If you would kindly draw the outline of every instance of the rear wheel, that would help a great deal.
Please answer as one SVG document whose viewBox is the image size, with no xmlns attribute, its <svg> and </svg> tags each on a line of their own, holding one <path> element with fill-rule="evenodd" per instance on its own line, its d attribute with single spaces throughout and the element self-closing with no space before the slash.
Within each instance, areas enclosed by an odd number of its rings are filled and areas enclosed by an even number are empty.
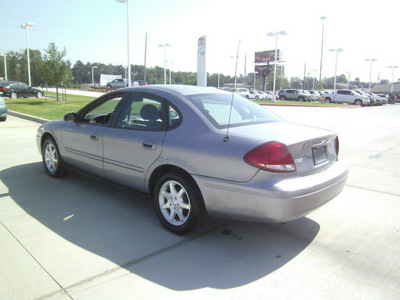
<svg viewBox="0 0 400 300">
<path fill-rule="evenodd" d="M 42 148 L 42 158 L 45 171 L 49 176 L 54 177 L 61 177 L 66 174 L 66 170 L 58 149 L 56 142 L 53 138 L 49 137 L 44 141 Z"/>
<path fill-rule="evenodd" d="M 362 103 L 362 101 L 361 100 L 357 100 L 353 103 L 356 105 L 363 106 Z"/>
<path fill-rule="evenodd" d="M 324 102 L 327 103 L 331 103 L 331 99 L 329 98 L 325 98 Z"/>
<path fill-rule="evenodd" d="M 18 96 L 16 92 L 11 92 L 10 94 L 10 98 L 14 99 L 18 98 Z"/>
<path fill-rule="evenodd" d="M 191 232 L 199 222 L 205 216 L 205 210 L 202 197 L 196 185 L 187 178 L 179 173 L 172 172 L 163 175 L 158 181 L 155 187 L 153 195 L 157 216 L 164 227 L 173 233 L 181 235 Z"/>
</svg>

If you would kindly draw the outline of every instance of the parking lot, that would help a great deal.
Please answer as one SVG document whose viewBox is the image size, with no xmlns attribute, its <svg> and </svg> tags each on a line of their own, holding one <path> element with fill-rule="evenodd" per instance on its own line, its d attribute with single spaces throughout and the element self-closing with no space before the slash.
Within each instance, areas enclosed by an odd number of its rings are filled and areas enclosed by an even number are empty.
<svg viewBox="0 0 400 300">
<path fill-rule="evenodd" d="M 158 299 L 162 298 L 187 299 L 327 299 L 399 299 L 400 291 L 400 164 L 400 104 L 377 107 L 292 107 L 274 106 L 269 108 L 288 121 L 332 129 L 340 134 L 340 159 L 349 166 L 349 179 L 343 192 L 328 204 L 304 218 L 285 224 L 260 224 L 208 218 L 201 230 L 187 236 L 176 236 L 168 232 L 159 224 L 151 202 L 130 190 L 75 172 L 62 179 L 53 179 L 45 174 L 35 142 L 36 131 L 40 124 L 12 116 L 0 125 L 0 171 L 0 299 Z"/>
</svg>

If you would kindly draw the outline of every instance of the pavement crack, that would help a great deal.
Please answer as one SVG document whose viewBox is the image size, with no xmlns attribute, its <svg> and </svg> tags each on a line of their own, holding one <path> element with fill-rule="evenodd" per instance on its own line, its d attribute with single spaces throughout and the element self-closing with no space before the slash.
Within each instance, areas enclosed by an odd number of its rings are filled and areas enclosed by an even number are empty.
<svg viewBox="0 0 400 300">
<path fill-rule="evenodd" d="M 24 245 L 7 227 L 1 220 L 0 223 L 6 230 L 18 243 L 32 258 L 40 267 L 60 288 L 60 290 L 64 292 L 69 298 L 73 299 L 58 281 L 49 273 L 46 269 L 36 258 Z M 47 295 L 43 297 L 39 297 L 38 299 L 45 299 L 43 298 L 49 296 Z M 51 294 L 55 294 L 59 292 L 60 291 L 57 291 L 53 293 Z"/>
</svg>

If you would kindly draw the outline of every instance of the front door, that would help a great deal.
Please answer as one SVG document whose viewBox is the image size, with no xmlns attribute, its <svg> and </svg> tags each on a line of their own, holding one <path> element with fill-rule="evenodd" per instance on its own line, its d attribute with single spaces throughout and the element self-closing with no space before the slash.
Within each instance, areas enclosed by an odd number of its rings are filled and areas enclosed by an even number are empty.
<svg viewBox="0 0 400 300">
<path fill-rule="evenodd" d="M 70 123 L 63 132 L 63 159 L 69 164 L 77 168 L 98 176 L 104 176 L 103 167 L 103 135 L 119 102 L 120 102 L 122 98 L 121 94 L 104 99 L 100 99 L 100 101 L 83 112 L 79 119 L 76 123 Z"/>
</svg>

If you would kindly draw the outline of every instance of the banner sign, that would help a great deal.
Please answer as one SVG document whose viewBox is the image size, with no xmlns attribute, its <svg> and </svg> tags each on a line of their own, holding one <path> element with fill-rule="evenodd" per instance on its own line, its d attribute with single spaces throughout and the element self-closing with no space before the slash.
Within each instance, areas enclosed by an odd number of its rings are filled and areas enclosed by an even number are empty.
<svg viewBox="0 0 400 300">
<path fill-rule="evenodd" d="M 273 61 L 275 61 L 275 50 L 268 50 L 270 51 L 256 52 L 255 55 L 255 63 L 265 63 Z M 279 60 L 279 56 L 280 52 L 278 48 L 277 53 L 277 60 Z"/>
</svg>

